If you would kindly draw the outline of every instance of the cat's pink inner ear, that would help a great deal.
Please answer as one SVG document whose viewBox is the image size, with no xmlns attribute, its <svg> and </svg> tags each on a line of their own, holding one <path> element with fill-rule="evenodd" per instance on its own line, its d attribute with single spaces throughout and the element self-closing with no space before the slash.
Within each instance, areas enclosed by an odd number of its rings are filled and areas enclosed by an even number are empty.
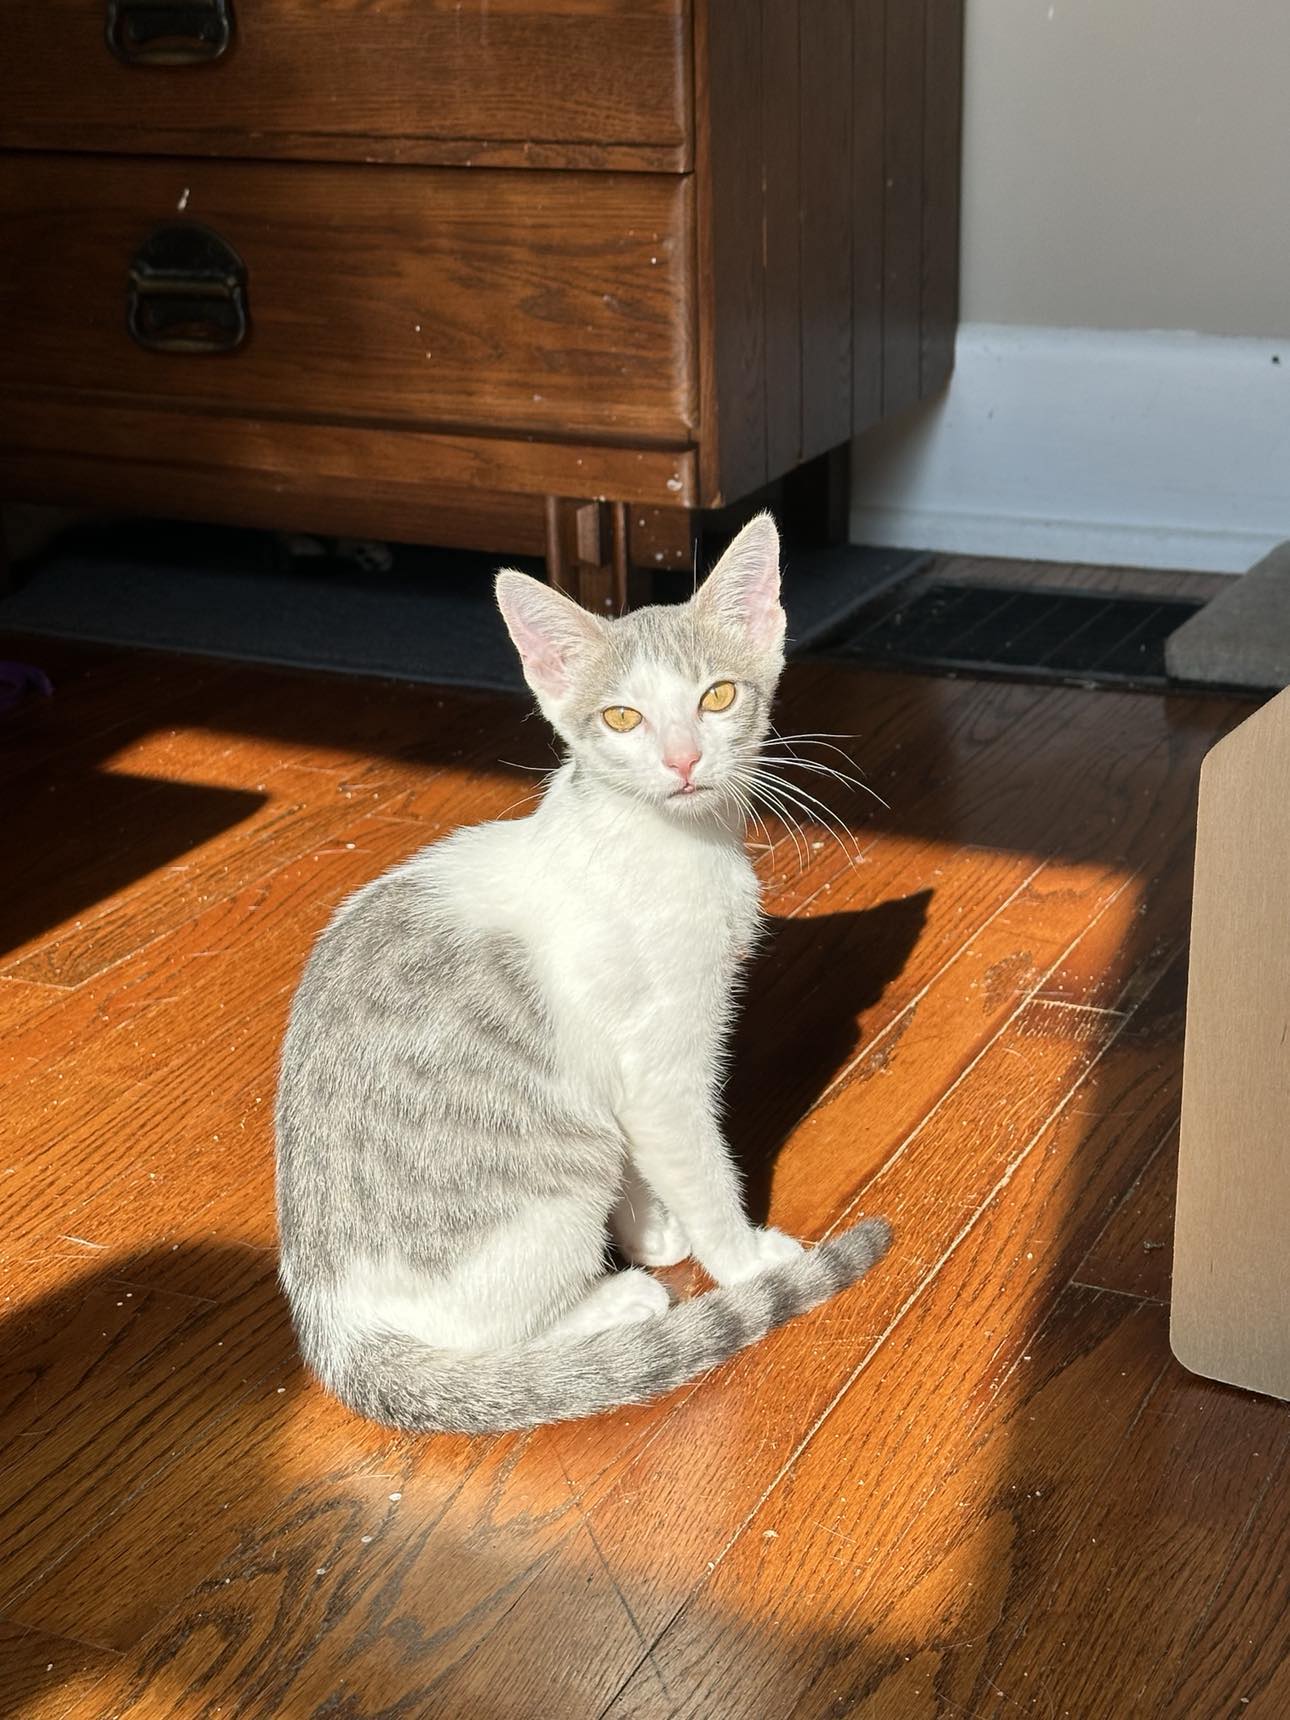
<svg viewBox="0 0 1290 1720">
<path fill-rule="evenodd" d="M 727 625 L 736 627 L 759 649 L 773 649 L 782 642 L 786 621 L 780 600 L 779 536 L 770 513 L 762 513 L 749 522 L 732 542 L 698 592 L 696 603 Z"/>
<path fill-rule="evenodd" d="M 527 681 L 535 691 L 555 698 L 568 691 L 577 657 L 596 641 L 600 625 L 598 619 L 558 592 L 527 575 L 514 570 L 503 570 L 496 578 L 496 598 L 505 623 L 518 652 Z"/>
</svg>

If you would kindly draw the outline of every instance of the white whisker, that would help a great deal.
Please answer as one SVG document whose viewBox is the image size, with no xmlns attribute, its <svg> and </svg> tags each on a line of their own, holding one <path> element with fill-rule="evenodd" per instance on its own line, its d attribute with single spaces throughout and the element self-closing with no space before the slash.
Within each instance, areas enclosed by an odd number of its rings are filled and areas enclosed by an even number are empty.
<svg viewBox="0 0 1290 1720">
<path fill-rule="evenodd" d="M 822 761 L 801 758 L 795 755 L 788 759 L 762 750 L 760 756 L 761 762 L 770 767 L 795 768 L 835 779 L 846 787 L 859 790 L 868 794 L 887 810 L 891 810 L 889 804 L 867 783 Z"/>
<path fill-rule="evenodd" d="M 745 773 L 742 780 L 745 791 L 768 808 L 784 827 L 794 844 L 799 862 L 799 870 L 804 871 L 808 862 L 808 850 L 803 845 L 806 840 L 805 834 L 791 804 L 776 792 L 778 785 L 755 780 Z"/>
<path fill-rule="evenodd" d="M 769 781 L 780 795 L 786 798 L 810 820 L 817 822 L 836 843 L 847 857 L 853 867 L 860 857 L 860 850 L 854 836 L 829 808 L 801 785 L 778 778 L 767 779 L 759 775 L 759 781 L 764 791 Z"/>
<path fill-rule="evenodd" d="M 743 789 L 754 801 L 760 800 L 780 822 L 794 844 L 798 859 L 800 871 L 804 871 L 807 863 L 807 849 L 803 846 L 804 838 L 800 823 L 786 804 L 782 804 L 777 797 L 766 791 L 766 786 L 745 771 L 740 773 L 740 782 Z"/>
</svg>

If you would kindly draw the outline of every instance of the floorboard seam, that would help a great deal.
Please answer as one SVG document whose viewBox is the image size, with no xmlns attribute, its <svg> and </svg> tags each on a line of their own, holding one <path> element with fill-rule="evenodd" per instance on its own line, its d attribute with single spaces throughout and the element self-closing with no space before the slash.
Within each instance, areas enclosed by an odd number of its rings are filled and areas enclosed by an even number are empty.
<svg viewBox="0 0 1290 1720">
<path fill-rule="evenodd" d="M 1167 1298 L 1150 1296 L 1137 1292 L 1127 1290 L 1113 1286 L 1097 1283 L 1089 1279 L 1076 1277 L 1069 1280 L 1068 1287 L 1092 1291 L 1102 1294 L 1116 1296 L 1145 1305 L 1168 1306 Z"/>
</svg>

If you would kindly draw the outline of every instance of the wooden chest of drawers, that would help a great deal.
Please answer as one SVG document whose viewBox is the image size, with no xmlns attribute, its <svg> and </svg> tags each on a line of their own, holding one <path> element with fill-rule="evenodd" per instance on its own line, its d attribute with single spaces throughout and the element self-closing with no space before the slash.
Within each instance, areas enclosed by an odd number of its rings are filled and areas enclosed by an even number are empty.
<svg viewBox="0 0 1290 1720">
<path fill-rule="evenodd" d="M 0 0 L 0 496 L 548 555 L 552 575 L 593 602 L 620 601 L 628 562 L 689 561 L 691 512 L 744 498 L 945 384 L 956 318 L 962 0 L 330 0 Z"/>
</svg>

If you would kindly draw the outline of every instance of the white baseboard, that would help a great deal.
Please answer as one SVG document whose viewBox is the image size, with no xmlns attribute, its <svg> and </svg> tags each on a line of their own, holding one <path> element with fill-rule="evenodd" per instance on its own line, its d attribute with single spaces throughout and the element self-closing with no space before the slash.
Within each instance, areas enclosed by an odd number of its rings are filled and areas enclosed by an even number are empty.
<svg viewBox="0 0 1290 1720">
<path fill-rule="evenodd" d="M 1290 534 L 1290 343 L 1173 333 L 1051 329 L 968 324 L 960 330 L 954 379 L 943 401 L 858 439 L 853 448 L 851 538 L 858 543 L 956 553 L 1147 567 L 1242 572 Z"/>
</svg>

